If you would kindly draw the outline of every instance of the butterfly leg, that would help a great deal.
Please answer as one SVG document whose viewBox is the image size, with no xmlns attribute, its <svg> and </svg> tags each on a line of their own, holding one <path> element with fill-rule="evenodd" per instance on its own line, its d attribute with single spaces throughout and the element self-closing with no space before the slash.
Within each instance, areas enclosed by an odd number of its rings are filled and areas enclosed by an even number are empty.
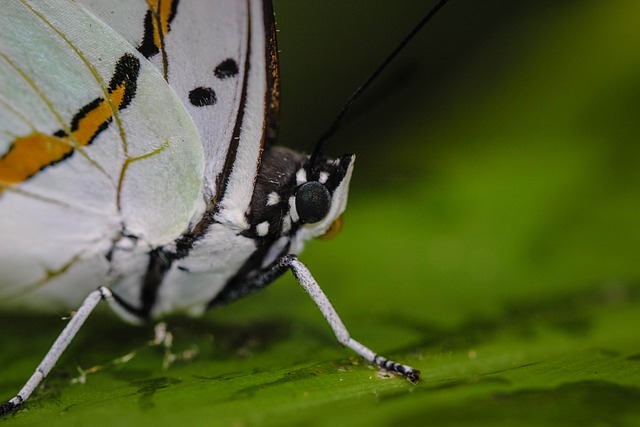
<svg viewBox="0 0 640 427">
<path fill-rule="evenodd" d="M 333 330 L 336 337 L 340 343 L 350 348 L 370 362 L 374 363 L 384 369 L 401 375 L 411 382 L 418 382 L 420 371 L 409 366 L 397 363 L 377 354 L 367 347 L 350 337 L 348 330 L 324 293 L 305 265 L 297 259 L 296 255 L 290 254 L 278 259 L 267 269 L 249 280 L 235 286 L 227 291 L 223 291 L 215 300 L 210 303 L 209 308 L 220 306 L 262 289 L 284 274 L 287 270 L 291 270 L 298 281 L 312 298 Z"/>
<path fill-rule="evenodd" d="M 331 327 L 338 341 L 342 344 L 348 347 L 367 360 L 388 371 L 394 372 L 401 375 L 411 382 L 419 381 L 420 371 L 409 366 L 397 363 L 377 354 L 373 351 L 359 342 L 351 338 L 347 329 L 327 297 L 311 274 L 308 268 L 293 255 L 286 255 L 278 260 L 271 269 L 264 276 L 276 278 L 288 269 L 290 269 L 298 281 L 316 304 Z"/>
<path fill-rule="evenodd" d="M 107 300 L 111 305 L 117 304 L 110 290 L 105 287 L 101 287 L 89 294 L 55 341 L 35 371 L 22 388 L 17 395 L 8 401 L 0 405 L 0 417 L 12 411 L 26 401 L 40 383 L 48 374 L 54 366 L 64 351 L 69 345 L 81 327 L 101 300 Z"/>
</svg>

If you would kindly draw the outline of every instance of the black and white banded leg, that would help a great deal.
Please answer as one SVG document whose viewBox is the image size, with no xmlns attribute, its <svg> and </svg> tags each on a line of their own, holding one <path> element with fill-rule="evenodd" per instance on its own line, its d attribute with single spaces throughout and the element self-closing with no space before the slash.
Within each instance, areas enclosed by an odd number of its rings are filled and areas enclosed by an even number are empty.
<svg viewBox="0 0 640 427">
<path fill-rule="evenodd" d="M 268 280 L 272 280 L 290 269 L 298 281 L 310 296 L 317 306 L 331 327 L 338 341 L 342 344 L 348 347 L 367 360 L 388 371 L 396 373 L 401 375 L 409 381 L 413 383 L 419 381 L 420 371 L 409 366 L 397 363 L 377 354 L 373 351 L 359 342 L 350 337 L 349 332 L 331 303 L 314 278 L 308 268 L 293 255 L 286 255 L 279 259 L 268 272 L 264 273 Z"/>
<path fill-rule="evenodd" d="M 239 288 L 235 294 L 233 293 L 219 301 L 223 304 L 226 299 L 232 300 L 261 288 L 270 283 L 290 269 L 298 281 L 312 298 L 333 330 L 338 342 L 350 348 L 367 360 L 390 372 L 394 372 L 401 375 L 411 382 L 415 382 L 419 380 L 420 371 L 408 366 L 397 363 L 378 355 L 366 346 L 351 338 L 347 329 L 328 299 L 305 265 L 299 261 L 295 255 L 287 255 L 282 257 L 272 265 L 270 269 Z M 56 340 L 32 375 L 16 396 L 0 406 L 0 417 L 12 411 L 26 401 L 36 388 L 52 369 L 84 323 L 101 300 L 106 300 L 115 311 L 132 320 L 136 320 L 135 316 L 123 306 L 107 287 L 101 287 L 88 295 Z"/>
<path fill-rule="evenodd" d="M 101 287 L 88 295 L 56 340 L 32 375 L 21 389 L 18 394 L 11 399 L 0 406 L 0 417 L 10 412 L 27 400 L 40 383 L 49 373 L 73 339 L 79 330 L 95 308 L 103 299 L 109 302 L 112 306 L 117 304 L 110 290 L 105 287 Z"/>
</svg>

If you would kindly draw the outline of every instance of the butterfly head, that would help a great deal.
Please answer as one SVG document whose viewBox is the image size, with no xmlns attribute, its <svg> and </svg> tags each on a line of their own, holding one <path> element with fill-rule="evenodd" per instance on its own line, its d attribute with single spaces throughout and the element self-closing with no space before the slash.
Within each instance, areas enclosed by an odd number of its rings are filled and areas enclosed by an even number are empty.
<svg viewBox="0 0 640 427">
<path fill-rule="evenodd" d="M 289 237 L 291 244 L 290 252 L 296 253 L 300 251 L 304 242 L 312 238 L 335 234 L 341 222 L 341 215 L 346 207 L 349 184 L 354 165 L 355 155 L 346 155 L 336 159 L 319 159 L 312 167 L 308 157 L 285 148 L 275 146 L 265 151 L 248 218 L 251 225 L 251 234 L 255 237 L 271 240 Z"/>
<path fill-rule="evenodd" d="M 335 234 L 341 227 L 341 216 L 346 207 L 350 179 L 352 174 L 355 157 L 354 155 L 346 155 L 337 159 L 325 159 L 313 167 L 302 166 L 296 173 L 296 187 L 294 197 L 291 204 L 290 214 L 294 223 L 298 224 L 298 239 L 305 240 L 315 237 L 321 237 Z"/>
</svg>

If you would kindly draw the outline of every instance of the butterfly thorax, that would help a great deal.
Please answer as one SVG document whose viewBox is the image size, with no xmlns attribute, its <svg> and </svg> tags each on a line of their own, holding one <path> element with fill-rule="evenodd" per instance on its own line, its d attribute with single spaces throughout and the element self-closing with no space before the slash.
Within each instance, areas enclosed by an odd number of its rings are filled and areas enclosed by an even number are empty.
<svg viewBox="0 0 640 427">
<path fill-rule="evenodd" d="M 272 146 L 264 150 L 249 209 L 244 214 L 229 212 L 215 212 L 216 204 L 191 223 L 195 225 L 173 242 L 149 252 L 146 272 L 142 275 L 123 270 L 121 285 L 113 285 L 116 292 L 120 289 L 127 295 L 122 297 L 139 317 L 156 317 L 173 312 L 180 311 L 199 316 L 205 309 L 227 303 L 259 289 L 252 281 L 280 257 L 290 253 L 299 253 L 309 239 L 325 234 L 342 213 L 346 205 L 348 185 L 353 165 L 353 156 L 345 156 L 337 160 L 324 159 L 313 167 L 309 163 L 309 157 L 279 146 Z M 218 218 L 242 218 L 237 223 L 231 224 Z M 133 286 L 131 282 L 136 275 L 139 286 Z M 140 289 L 139 293 L 131 294 L 132 289 Z"/>
</svg>

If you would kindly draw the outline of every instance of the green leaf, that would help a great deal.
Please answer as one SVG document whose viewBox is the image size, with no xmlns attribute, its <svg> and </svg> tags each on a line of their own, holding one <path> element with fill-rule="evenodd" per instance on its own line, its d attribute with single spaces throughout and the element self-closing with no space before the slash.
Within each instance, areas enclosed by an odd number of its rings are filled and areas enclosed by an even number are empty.
<svg viewBox="0 0 640 427">
<path fill-rule="evenodd" d="M 420 368 L 424 378 L 417 386 L 385 375 L 338 345 L 316 308 L 291 277 L 284 278 L 265 291 L 194 320 L 168 319 L 176 354 L 188 356 L 163 370 L 164 349 L 148 345 L 153 330 L 126 325 L 106 309 L 90 319 L 44 384 L 22 409 L 3 420 L 8 425 L 84 425 L 99 426 L 155 425 L 285 426 L 636 425 L 640 422 L 640 262 L 640 176 L 639 159 L 640 53 L 639 4 L 635 2 L 451 2 L 349 113 L 347 122 L 329 146 L 331 154 L 354 151 L 358 156 L 345 229 L 335 241 L 312 243 L 302 257 L 327 293 L 354 337 L 387 357 Z M 279 2 L 275 4 L 280 32 L 283 100 L 282 143 L 301 142 L 308 150 L 345 99 L 424 12 L 425 5 L 390 2 Z M 0 389 L 4 400 L 19 390 L 66 322 L 58 316 L 4 315 L 1 320 Z M 78 370 L 98 365 L 105 368 L 86 377 L 86 384 L 73 384 Z M 109 363 L 135 351 L 135 357 L 126 363 Z"/>
</svg>

